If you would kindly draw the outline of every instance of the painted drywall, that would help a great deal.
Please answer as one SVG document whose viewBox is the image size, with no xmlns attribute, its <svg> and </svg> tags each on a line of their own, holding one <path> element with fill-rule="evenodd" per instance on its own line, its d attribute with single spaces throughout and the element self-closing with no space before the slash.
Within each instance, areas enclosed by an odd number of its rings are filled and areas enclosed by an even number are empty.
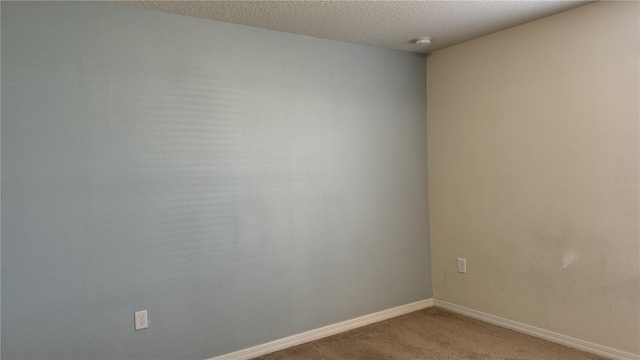
<svg viewBox="0 0 640 360">
<path fill-rule="evenodd" d="M 427 204 L 425 55 L 337 42 L 100 3 L 56 2 L 2 4 L 2 359 L 204 359 L 381 310 L 431 297 Z M 133 312 L 147 308 L 150 329 L 134 332 Z"/>
<path fill-rule="evenodd" d="M 431 239 L 434 297 L 463 306 L 632 353 L 640 353 L 639 181 L 639 126 L 640 2 L 598 2 L 432 53 L 427 62 L 428 152 Z M 457 273 L 456 258 L 467 258 L 467 274 Z"/>
</svg>

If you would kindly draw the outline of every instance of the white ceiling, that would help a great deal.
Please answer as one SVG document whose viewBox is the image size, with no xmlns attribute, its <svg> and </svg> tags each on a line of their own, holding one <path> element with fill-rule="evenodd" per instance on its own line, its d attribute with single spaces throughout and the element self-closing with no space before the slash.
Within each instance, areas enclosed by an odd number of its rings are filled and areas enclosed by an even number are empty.
<svg viewBox="0 0 640 360">
<path fill-rule="evenodd" d="M 114 1 L 119 4 L 135 7 L 252 26 L 261 28 L 342 41 L 417 52 L 427 52 L 435 50 L 586 4 L 581 1 Z M 427 35 L 433 38 L 431 46 L 422 49 L 414 45 L 411 40 Z"/>
</svg>

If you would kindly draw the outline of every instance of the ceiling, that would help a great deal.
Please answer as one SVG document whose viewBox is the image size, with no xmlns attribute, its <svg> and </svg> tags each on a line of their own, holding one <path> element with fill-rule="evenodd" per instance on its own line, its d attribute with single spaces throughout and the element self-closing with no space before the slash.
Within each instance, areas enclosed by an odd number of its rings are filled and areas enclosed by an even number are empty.
<svg viewBox="0 0 640 360">
<path fill-rule="evenodd" d="M 416 52 L 428 52 L 570 9 L 588 3 L 581 1 L 113 1 L 118 4 L 139 8 L 197 17 L 334 40 Z M 433 37 L 431 45 L 423 48 L 415 45 L 411 40 L 423 36 Z"/>
</svg>

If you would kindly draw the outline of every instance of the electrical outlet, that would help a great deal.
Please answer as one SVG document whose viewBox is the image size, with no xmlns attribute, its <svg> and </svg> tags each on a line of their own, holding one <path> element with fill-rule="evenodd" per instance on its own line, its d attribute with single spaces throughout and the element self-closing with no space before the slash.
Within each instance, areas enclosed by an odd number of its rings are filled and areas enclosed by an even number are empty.
<svg viewBox="0 0 640 360">
<path fill-rule="evenodd" d="M 135 331 L 140 330 L 148 328 L 148 317 L 147 310 L 142 310 L 134 313 L 135 325 Z"/>
<path fill-rule="evenodd" d="M 458 258 L 457 260 L 457 264 L 458 272 L 466 274 L 467 271 L 466 266 L 466 259 L 462 258 Z"/>
</svg>

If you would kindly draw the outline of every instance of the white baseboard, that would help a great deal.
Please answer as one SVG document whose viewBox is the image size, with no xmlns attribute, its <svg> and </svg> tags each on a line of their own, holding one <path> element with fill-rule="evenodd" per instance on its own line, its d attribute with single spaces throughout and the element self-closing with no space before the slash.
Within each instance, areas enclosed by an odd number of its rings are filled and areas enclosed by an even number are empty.
<svg viewBox="0 0 640 360">
<path fill-rule="evenodd" d="M 608 358 L 618 360 L 640 360 L 640 355 L 623 351 L 582 340 L 565 335 L 532 326 L 486 313 L 468 308 L 452 303 L 438 299 L 434 299 L 434 306 L 440 308 L 496 325 L 543 339 L 580 350 Z"/>
<path fill-rule="evenodd" d="M 208 360 L 245 360 L 287 348 L 316 340 L 381 321 L 433 306 L 433 299 L 428 299 L 396 307 L 342 322 L 326 326 L 295 335 L 252 347 L 212 358 Z"/>
</svg>

